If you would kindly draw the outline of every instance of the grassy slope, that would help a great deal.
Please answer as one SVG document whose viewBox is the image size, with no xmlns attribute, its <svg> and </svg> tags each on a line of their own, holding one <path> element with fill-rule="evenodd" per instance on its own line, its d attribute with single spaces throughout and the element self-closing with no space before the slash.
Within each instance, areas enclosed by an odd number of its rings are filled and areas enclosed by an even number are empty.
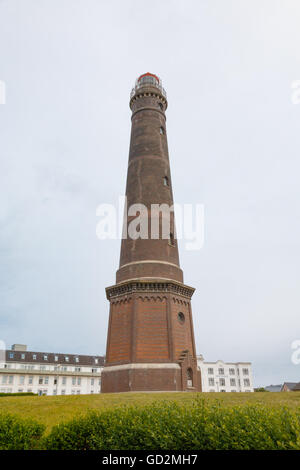
<svg viewBox="0 0 300 470">
<path fill-rule="evenodd" d="M 31 417 L 47 425 L 48 432 L 52 426 L 60 422 L 69 420 L 80 414 L 84 414 L 89 410 L 97 410 L 119 406 L 125 404 L 131 404 L 136 406 L 158 400 L 173 400 L 181 402 L 187 402 L 199 395 L 206 400 L 210 401 L 218 399 L 224 404 L 233 405 L 239 405 L 247 403 L 262 403 L 268 406 L 281 406 L 285 405 L 292 408 L 300 407 L 300 392 L 287 392 L 285 393 L 221 393 L 217 394 L 175 393 L 133 393 L 111 394 L 59 396 L 25 397 L 0 397 L 0 411 L 5 411 L 21 415 L 25 417 Z"/>
</svg>

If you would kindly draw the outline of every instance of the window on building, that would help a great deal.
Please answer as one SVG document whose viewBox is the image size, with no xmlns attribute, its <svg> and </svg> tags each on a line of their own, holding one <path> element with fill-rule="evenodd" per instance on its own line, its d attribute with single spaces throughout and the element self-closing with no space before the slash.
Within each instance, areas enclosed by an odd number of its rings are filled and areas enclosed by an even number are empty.
<svg viewBox="0 0 300 470">
<path fill-rule="evenodd" d="M 56 378 L 54 378 L 54 385 L 57 385 L 58 381 L 58 379 Z"/>
<path fill-rule="evenodd" d="M 231 375 L 235 375 L 235 369 L 233 368 L 229 368 L 229 374 Z"/>
<path fill-rule="evenodd" d="M 99 359 L 95 358 L 95 364 L 98 364 L 98 360 Z"/>
<path fill-rule="evenodd" d="M 25 380 L 25 376 L 20 376 L 19 379 L 19 384 L 22 385 L 23 385 Z"/>
<path fill-rule="evenodd" d="M 75 362 L 78 363 L 79 362 L 79 358 L 77 357 L 75 357 Z"/>
<path fill-rule="evenodd" d="M 33 384 L 33 376 L 29 376 L 28 382 L 30 385 Z"/>
<path fill-rule="evenodd" d="M 65 361 L 68 362 L 69 362 L 69 357 L 67 356 L 65 356 Z"/>
<path fill-rule="evenodd" d="M 175 244 L 174 239 L 174 235 L 171 231 L 169 237 L 169 244 L 172 246 L 176 245 Z"/>
<path fill-rule="evenodd" d="M 48 356 L 46 355 L 44 355 L 43 358 L 45 361 L 48 360 Z"/>
<path fill-rule="evenodd" d="M 188 368 L 187 371 L 187 386 L 189 387 L 193 387 L 193 372 L 191 368 Z"/>
<path fill-rule="evenodd" d="M 167 186 L 168 188 L 169 184 L 169 180 L 167 176 L 166 175 L 163 179 L 164 183 L 164 186 Z"/>
<path fill-rule="evenodd" d="M 62 377 L 62 384 L 65 385 L 66 385 L 66 377 Z"/>
<path fill-rule="evenodd" d="M 54 359 L 57 363 L 58 359 L 58 356 L 56 355 L 55 354 Z"/>
<path fill-rule="evenodd" d="M 18 393 L 23 393 L 23 389 L 18 389 Z"/>
<path fill-rule="evenodd" d="M 249 375 L 249 369 L 247 368 L 243 368 L 242 371 L 243 371 L 243 375 Z"/>
<path fill-rule="evenodd" d="M 13 384 L 14 376 L 9 376 L 9 384 Z"/>
<path fill-rule="evenodd" d="M 21 355 L 21 359 L 24 360 L 25 358 L 25 354 L 23 352 Z"/>
<path fill-rule="evenodd" d="M 2 378 L 2 384 L 6 384 L 7 382 L 8 375 L 7 377 L 7 375 L 3 375 Z"/>
<path fill-rule="evenodd" d="M 250 380 L 248 379 L 244 379 L 244 386 L 250 386 Z"/>
<path fill-rule="evenodd" d="M 33 360 L 36 360 L 37 359 L 37 355 L 35 354 L 33 354 L 32 358 L 33 356 Z"/>
<path fill-rule="evenodd" d="M 220 368 L 218 369 L 219 375 L 224 375 L 224 368 Z"/>
<path fill-rule="evenodd" d="M 63 390 L 65 389 L 61 390 L 61 395 L 65 395 L 65 390 Z"/>
<path fill-rule="evenodd" d="M 81 370 L 81 368 L 79 367 L 75 367 L 75 371 L 78 372 L 82 371 Z"/>
<path fill-rule="evenodd" d="M 76 385 L 76 377 L 72 377 L 72 385 Z"/>
<path fill-rule="evenodd" d="M 80 394 L 80 390 L 77 390 L 77 394 Z"/>
<path fill-rule="evenodd" d="M 158 102 L 158 105 L 163 112 L 163 104 L 160 102 Z"/>
<path fill-rule="evenodd" d="M 57 390 L 55 388 L 53 391 L 53 395 L 57 395 Z"/>
<path fill-rule="evenodd" d="M 230 385 L 232 386 L 236 386 L 236 380 L 233 378 L 231 378 L 230 381 Z"/>
<path fill-rule="evenodd" d="M 79 376 L 77 379 L 77 385 L 81 385 L 81 379 Z"/>
<path fill-rule="evenodd" d="M 160 134 L 163 135 L 165 134 L 165 130 L 164 127 L 161 126 L 160 129 Z"/>
<path fill-rule="evenodd" d="M 214 372 L 213 368 L 208 368 L 208 374 L 213 375 L 214 373 Z"/>
<path fill-rule="evenodd" d="M 183 312 L 179 312 L 178 314 L 178 318 L 179 322 L 183 324 L 185 321 L 185 314 L 184 316 Z"/>
<path fill-rule="evenodd" d="M 43 377 L 40 376 L 39 379 L 39 384 L 43 384 Z"/>
<path fill-rule="evenodd" d="M 215 385 L 214 380 L 214 378 L 210 378 L 208 379 L 209 385 L 210 386 L 214 386 Z"/>
<path fill-rule="evenodd" d="M 225 379 L 224 378 L 220 378 L 220 382 L 219 380 L 220 386 L 225 386 Z"/>
<path fill-rule="evenodd" d="M 12 359 L 14 358 L 14 353 L 9 353 L 9 358 Z"/>
<path fill-rule="evenodd" d="M 94 385 L 94 378 L 92 378 L 91 381 L 91 385 Z"/>
<path fill-rule="evenodd" d="M 46 384 L 50 383 L 49 382 L 49 378 L 50 377 L 46 376 L 44 382 Z"/>
</svg>

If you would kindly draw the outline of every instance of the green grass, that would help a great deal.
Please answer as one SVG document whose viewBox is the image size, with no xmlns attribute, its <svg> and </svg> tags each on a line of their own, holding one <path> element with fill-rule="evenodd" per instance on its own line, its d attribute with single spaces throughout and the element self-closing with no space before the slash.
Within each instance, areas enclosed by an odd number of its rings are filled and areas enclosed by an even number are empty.
<svg viewBox="0 0 300 470">
<path fill-rule="evenodd" d="M 0 397 L 0 410 L 4 412 L 9 412 L 27 418 L 29 417 L 47 426 L 45 432 L 49 432 L 53 426 L 59 423 L 64 422 L 81 415 L 85 415 L 87 411 L 109 409 L 126 404 L 137 406 L 141 405 L 150 404 L 155 401 L 168 400 L 180 402 L 188 402 L 194 399 L 196 395 L 201 395 L 208 403 L 217 400 L 226 405 L 236 405 L 260 403 L 266 406 L 277 407 L 286 406 L 292 409 L 300 408 L 300 392 L 262 393 L 264 392 L 250 393 L 206 393 L 202 394 L 190 393 L 164 393 L 133 393 L 111 394 L 87 395 L 55 396 L 36 396 Z"/>
</svg>

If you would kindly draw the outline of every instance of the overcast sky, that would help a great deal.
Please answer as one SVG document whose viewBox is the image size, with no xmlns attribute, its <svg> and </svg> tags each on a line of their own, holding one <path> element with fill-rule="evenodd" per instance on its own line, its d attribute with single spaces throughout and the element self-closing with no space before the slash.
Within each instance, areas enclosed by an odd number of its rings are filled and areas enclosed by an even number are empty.
<svg viewBox="0 0 300 470">
<path fill-rule="evenodd" d="M 130 130 L 129 94 L 137 76 L 148 71 L 159 75 L 168 94 L 167 127 L 174 197 L 176 203 L 203 203 L 205 210 L 205 242 L 202 250 L 189 252 L 180 242 L 180 258 L 186 283 L 196 288 L 192 303 L 197 350 L 207 361 L 252 361 L 256 386 L 300 380 L 300 366 L 291 363 L 291 341 L 300 338 L 300 298 L 299 139 L 300 105 L 291 104 L 292 82 L 300 79 L 300 2 L 295 0 L 0 0 L 0 79 L 6 83 L 6 105 L 0 105 L 1 198 L 0 203 L 1 302 L 0 337 L 6 344 L 25 343 L 30 350 L 91 354 L 105 354 L 109 307 L 104 288 L 113 284 L 119 260 L 120 240 L 101 241 L 96 238 L 96 207 L 102 203 L 116 203 L 125 190 Z"/>
</svg>

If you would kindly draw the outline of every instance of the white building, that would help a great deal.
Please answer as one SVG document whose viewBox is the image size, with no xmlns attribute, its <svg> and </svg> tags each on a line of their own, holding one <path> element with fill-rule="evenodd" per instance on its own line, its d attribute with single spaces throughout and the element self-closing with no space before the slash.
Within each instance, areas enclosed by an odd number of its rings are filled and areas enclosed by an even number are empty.
<svg viewBox="0 0 300 470">
<path fill-rule="evenodd" d="M 198 356 L 197 359 L 198 366 L 201 370 L 202 390 L 204 392 L 254 392 L 251 365 L 250 362 L 226 363 L 221 360 L 214 362 L 205 362 L 203 356 Z"/>
<path fill-rule="evenodd" d="M 104 362 L 104 357 L 100 356 L 94 356 L 54 353 L 35 352 L 27 351 L 27 346 L 15 344 L 10 350 L 6 350 L 2 356 L 0 362 L 0 393 L 13 393 L 32 392 L 41 395 L 60 395 L 100 393 L 101 389 L 101 373 Z"/>
</svg>

